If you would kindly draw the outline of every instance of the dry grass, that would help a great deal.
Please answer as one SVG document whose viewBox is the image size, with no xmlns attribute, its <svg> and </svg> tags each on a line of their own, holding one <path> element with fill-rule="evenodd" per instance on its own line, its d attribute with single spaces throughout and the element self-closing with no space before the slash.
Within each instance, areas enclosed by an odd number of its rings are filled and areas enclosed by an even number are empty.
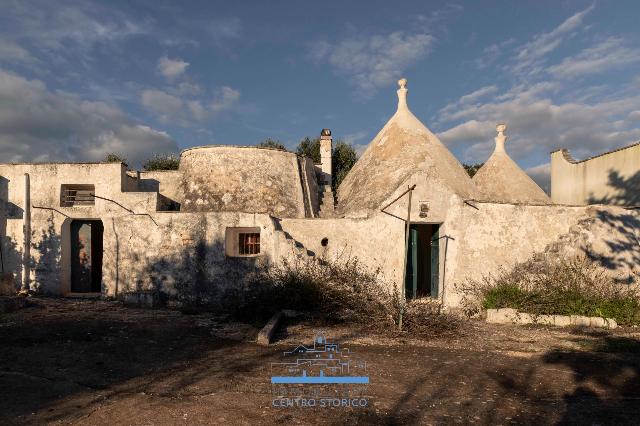
<svg viewBox="0 0 640 426">
<path fill-rule="evenodd" d="M 279 310 L 288 309 L 304 312 L 308 318 L 328 323 L 347 323 L 382 333 L 397 333 L 397 321 L 400 308 L 404 309 L 404 330 L 416 335 L 441 335 L 454 333 L 460 325 L 459 319 L 440 313 L 439 308 L 430 305 L 417 303 L 401 304 L 397 292 L 387 290 L 398 288 L 381 280 L 378 271 L 371 271 L 364 267 L 356 258 L 340 259 L 330 262 L 309 258 L 271 267 L 255 276 L 247 285 L 243 292 L 242 302 L 238 303 L 233 315 L 240 319 L 252 322 L 263 321 Z"/>
</svg>

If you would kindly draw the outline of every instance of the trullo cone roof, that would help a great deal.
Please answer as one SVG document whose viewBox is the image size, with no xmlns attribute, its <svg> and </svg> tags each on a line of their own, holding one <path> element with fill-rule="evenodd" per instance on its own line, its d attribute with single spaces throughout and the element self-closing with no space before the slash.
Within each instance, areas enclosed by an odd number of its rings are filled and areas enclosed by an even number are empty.
<svg viewBox="0 0 640 426">
<path fill-rule="evenodd" d="M 438 138 L 408 109 L 406 98 L 407 94 L 406 79 L 401 79 L 399 83 L 397 111 L 372 141 L 338 188 L 338 210 L 344 213 L 381 208 L 385 200 L 412 175 L 419 172 L 424 174 L 424 181 L 417 184 L 428 185 L 442 185 L 463 198 L 478 198 L 477 189 L 460 163 Z"/>
<path fill-rule="evenodd" d="M 495 138 L 496 146 L 491 156 L 472 178 L 478 190 L 484 194 L 484 198 L 488 201 L 515 203 L 549 204 L 550 200 L 546 193 L 509 157 L 504 148 L 506 125 L 501 124 L 496 127 L 499 135 Z"/>
</svg>

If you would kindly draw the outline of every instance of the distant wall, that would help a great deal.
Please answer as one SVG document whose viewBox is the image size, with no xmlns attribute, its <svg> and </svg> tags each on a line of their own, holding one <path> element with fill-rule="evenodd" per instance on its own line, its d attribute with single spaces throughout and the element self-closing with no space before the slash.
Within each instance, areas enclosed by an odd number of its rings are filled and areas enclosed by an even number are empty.
<svg viewBox="0 0 640 426">
<path fill-rule="evenodd" d="M 640 143 L 622 149 L 581 161 L 576 161 L 572 158 L 567 150 L 554 151 L 551 155 L 551 198 L 554 203 L 576 205 L 599 204 L 629 205 L 640 206 Z"/>
<path fill-rule="evenodd" d="M 305 203 L 297 154 L 276 150 L 253 147 L 209 146 L 188 149 L 182 152 L 180 162 L 180 170 L 182 174 L 182 186 L 184 193 L 183 211 L 191 212 L 208 211 L 239 211 L 257 213 L 267 213 L 280 217 L 305 217 Z"/>
<path fill-rule="evenodd" d="M 184 200 L 184 194 L 181 187 L 182 181 L 182 172 L 177 170 L 168 170 L 166 171 L 152 171 L 140 172 L 140 179 L 138 185 L 138 191 L 147 192 L 158 192 L 162 195 L 178 203 L 182 204 Z"/>
</svg>

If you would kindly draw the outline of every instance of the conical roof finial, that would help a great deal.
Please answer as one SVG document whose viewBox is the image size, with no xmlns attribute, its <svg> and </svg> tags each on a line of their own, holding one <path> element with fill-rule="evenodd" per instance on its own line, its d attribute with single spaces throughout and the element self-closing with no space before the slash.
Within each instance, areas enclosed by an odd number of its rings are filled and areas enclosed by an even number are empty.
<svg viewBox="0 0 640 426">
<path fill-rule="evenodd" d="M 407 84 L 407 78 L 403 78 L 399 80 L 398 81 L 399 88 L 397 92 L 398 96 L 398 109 L 401 109 L 408 108 L 407 103 L 407 95 L 408 89 L 406 88 Z"/>
<path fill-rule="evenodd" d="M 494 138 L 496 144 L 495 148 L 495 152 L 505 152 L 504 143 L 505 145 L 506 137 L 504 133 L 507 129 L 507 125 L 503 123 L 501 123 L 496 126 L 496 130 L 499 134 Z"/>
</svg>

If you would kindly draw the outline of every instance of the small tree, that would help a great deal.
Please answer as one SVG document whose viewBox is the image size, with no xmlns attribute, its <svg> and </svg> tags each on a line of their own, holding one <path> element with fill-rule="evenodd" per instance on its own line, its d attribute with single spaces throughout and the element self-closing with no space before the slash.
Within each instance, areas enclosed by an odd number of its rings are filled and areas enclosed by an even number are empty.
<svg viewBox="0 0 640 426">
<path fill-rule="evenodd" d="M 177 170 L 179 166 L 179 158 L 174 154 L 156 154 L 150 159 L 149 159 L 143 163 L 143 169 L 147 171 Z"/>
<path fill-rule="evenodd" d="M 263 141 L 257 144 L 257 147 L 268 148 L 277 149 L 285 151 L 287 151 L 286 147 L 278 140 L 270 139 L 272 138 L 268 138 Z"/>
<path fill-rule="evenodd" d="M 115 153 L 108 153 L 103 160 L 104 163 L 125 163 L 126 165 L 126 161 L 127 161 L 125 157 L 119 154 Z"/>
<path fill-rule="evenodd" d="M 484 164 L 485 163 L 477 163 L 475 164 L 463 164 L 463 166 L 466 171 L 470 177 L 473 177 L 477 172 Z"/>
<path fill-rule="evenodd" d="M 348 144 L 341 140 L 338 140 L 333 148 L 332 161 L 333 174 L 332 179 L 332 187 L 334 191 L 336 191 L 341 182 L 346 176 L 357 160 L 357 155 L 352 145 Z"/>
<path fill-rule="evenodd" d="M 350 145 L 341 140 L 337 140 L 333 148 L 332 155 L 332 189 L 335 191 L 349 171 L 355 163 L 357 159 L 357 155 L 354 148 Z M 306 137 L 300 141 L 296 151 L 299 155 L 304 155 L 311 158 L 317 164 L 321 162 L 320 147 L 320 138 L 313 139 Z"/>
<path fill-rule="evenodd" d="M 297 147 L 296 151 L 298 155 L 303 155 L 312 158 L 313 162 L 317 164 L 321 162 L 320 149 L 320 142 L 319 138 L 312 139 L 308 137 L 301 140 Z"/>
</svg>

